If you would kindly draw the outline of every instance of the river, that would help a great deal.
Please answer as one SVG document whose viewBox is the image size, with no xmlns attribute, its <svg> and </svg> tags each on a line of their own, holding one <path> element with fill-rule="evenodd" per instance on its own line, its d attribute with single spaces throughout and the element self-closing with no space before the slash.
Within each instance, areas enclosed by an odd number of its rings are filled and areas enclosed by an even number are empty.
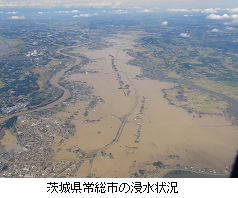
<svg viewBox="0 0 238 198">
<path fill-rule="evenodd" d="M 149 76 L 157 79 L 161 81 L 167 81 L 177 83 L 181 83 L 191 87 L 197 90 L 211 94 L 215 95 L 225 100 L 231 104 L 231 106 L 226 109 L 227 113 L 233 116 L 238 116 L 238 102 L 232 99 L 231 98 L 220 93 L 215 92 L 198 86 L 187 80 L 172 78 L 171 77 L 167 78 L 166 79 L 160 70 L 151 60 L 147 59 L 146 60 L 149 64 L 153 66 L 153 72 L 152 70 L 146 71 L 144 69 L 145 74 Z M 28 113 L 51 108 L 60 103 L 68 99 L 71 95 L 69 90 L 65 88 L 58 84 L 58 80 L 64 75 L 64 73 L 81 62 L 81 58 L 80 58 L 70 55 L 61 52 L 61 51 L 66 49 L 67 48 L 62 48 L 57 51 L 57 53 L 75 59 L 74 63 L 56 73 L 51 79 L 50 82 L 53 86 L 57 87 L 63 91 L 63 95 L 57 100 L 45 106 L 41 107 L 35 109 L 22 112 L 20 112 L 7 116 L 0 119 L 0 123 L 1 123 L 13 117 L 14 116 L 19 116 Z"/>
<path fill-rule="evenodd" d="M 231 104 L 226 110 L 227 113 L 233 116 L 238 116 L 238 102 L 223 94 L 216 92 L 200 87 L 196 85 L 190 81 L 182 79 L 178 79 L 170 77 L 165 77 L 160 70 L 157 65 L 153 63 L 150 59 L 146 58 L 145 60 L 155 69 L 147 71 L 145 70 L 144 72 L 149 76 L 157 79 L 161 81 L 172 82 L 177 83 L 181 83 L 191 87 L 194 89 L 211 94 L 215 95 L 221 98 Z"/>
<path fill-rule="evenodd" d="M 64 75 L 64 73 L 80 63 L 82 59 L 74 56 L 62 53 L 61 51 L 66 49 L 67 48 L 62 48 L 58 50 L 57 49 L 57 53 L 62 55 L 67 56 L 74 59 L 75 60 L 74 63 L 61 70 L 58 72 L 51 78 L 50 83 L 51 84 L 56 87 L 62 90 L 63 92 L 63 94 L 60 98 L 53 102 L 42 107 L 38 107 L 38 108 L 21 112 L 16 113 L 2 118 L 0 119 L 0 123 L 1 123 L 13 117 L 14 116 L 19 116 L 24 114 L 47 109 L 51 108 L 60 103 L 63 102 L 68 99 L 71 95 L 69 90 L 65 88 L 58 84 L 59 79 Z"/>
</svg>

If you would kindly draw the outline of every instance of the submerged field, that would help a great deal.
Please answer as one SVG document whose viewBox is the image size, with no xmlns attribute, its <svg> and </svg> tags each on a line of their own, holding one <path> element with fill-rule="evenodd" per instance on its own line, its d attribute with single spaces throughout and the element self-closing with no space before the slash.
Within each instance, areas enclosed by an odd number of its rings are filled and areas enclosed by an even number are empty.
<svg viewBox="0 0 238 198">
<path fill-rule="evenodd" d="M 178 166 L 182 169 L 193 166 L 201 170 L 214 170 L 222 172 L 228 167 L 232 165 L 236 151 L 236 143 L 238 139 L 237 128 L 230 123 L 225 117 L 205 115 L 200 118 L 192 113 L 189 114 L 186 110 L 170 105 L 163 95 L 162 90 L 174 87 L 176 84 L 147 79 L 139 79 L 135 76 L 141 74 L 140 68 L 126 64 L 131 58 L 123 49 L 133 48 L 131 36 L 124 36 L 123 38 L 117 39 L 113 39 L 114 46 L 103 50 L 73 49 L 70 53 L 86 55 L 90 59 L 90 63 L 81 68 L 87 72 L 77 74 L 73 74 L 67 78 L 73 82 L 84 82 L 93 87 L 94 94 L 105 101 L 88 110 L 88 114 L 85 118 L 84 114 L 86 110 L 85 102 L 78 101 L 73 105 L 68 106 L 56 117 L 65 117 L 69 116 L 68 112 L 77 112 L 72 121 L 76 128 L 76 136 L 64 141 L 63 146 L 58 146 L 59 138 L 55 138 L 55 142 L 52 148 L 56 151 L 60 147 L 60 151 L 54 156 L 53 160 L 81 158 L 74 153 L 69 151 L 69 149 L 77 146 L 83 150 L 87 159 L 73 176 L 118 177 L 132 177 L 136 176 L 149 177 L 162 177 L 164 173 L 164 168 L 169 169 Z M 201 97 L 205 100 L 208 95 L 201 96 L 197 93 L 193 95 L 197 101 Z M 163 164 L 163 168 L 154 165 L 158 160 Z M 206 109 L 217 108 L 211 104 Z M 117 69 L 113 68 L 112 58 Z M 221 103 L 223 109 L 225 104 Z M 95 74 L 90 71 L 97 71 Z M 125 89 L 126 84 L 129 88 Z M 119 82 L 123 80 L 123 84 Z"/>
<path fill-rule="evenodd" d="M 23 149 L 17 145 L 16 137 L 7 130 L 0 144 L 7 149 L 15 152 L 15 159 L 19 159 L 20 164 L 27 164 L 38 163 L 33 172 L 39 177 L 163 177 L 198 177 L 202 175 L 208 177 L 226 177 L 233 163 L 237 148 L 238 134 L 238 128 L 223 113 L 228 104 L 217 97 L 182 86 L 175 83 L 153 80 L 143 76 L 141 68 L 129 64 L 133 58 L 127 52 L 134 49 L 134 35 L 120 35 L 113 38 L 108 38 L 110 45 L 101 49 L 92 49 L 85 46 L 76 46 L 69 49 L 68 53 L 77 58 L 77 62 L 58 73 L 51 79 L 51 83 L 67 92 L 67 97 L 61 98 L 61 103 L 50 104 L 48 109 L 43 108 L 38 113 L 32 114 L 20 115 L 16 127 L 18 131 L 18 138 L 28 146 Z M 84 65 L 77 67 L 81 60 L 77 57 L 87 57 L 88 61 Z M 65 89 L 60 86 L 57 82 L 59 78 Z M 33 146 L 37 141 L 43 143 L 38 143 L 39 149 Z M 175 169 L 183 172 L 167 172 Z M 50 67 L 57 63 L 53 61 L 48 66 Z M 44 171 L 41 175 L 38 167 Z M 171 105 L 171 101 L 177 105 Z M 181 108 L 184 104 L 187 108 Z M 6 158 L 12 160 L 11 156 Z M 187 173 L 182 171 L 192 171 Z"/>
</svg>

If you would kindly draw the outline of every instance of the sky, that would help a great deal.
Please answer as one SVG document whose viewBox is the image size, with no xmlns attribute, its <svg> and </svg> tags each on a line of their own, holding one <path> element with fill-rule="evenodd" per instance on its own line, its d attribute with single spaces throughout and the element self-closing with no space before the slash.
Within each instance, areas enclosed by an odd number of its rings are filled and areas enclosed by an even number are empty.
<svg viewBox="0 0 238 198">
<path fill-rule="evenodd" d="M 123 8 L 131 8 L 135 7 L 139 8 L 139 7 L 143 8 L 145 7 L 158 8 L 169 9 L 167 8 L 176 9 L 191 9 L 220 8 L 238 8 L 238 0 L 145 0 L 119 0 L 121 1 L 115 0 L 107 0 L 109 1 L 99 0 L 0 0 L 0 7 L 18 7 L 22 6 L 35 7 L 100 7 Z"/>
</svg>

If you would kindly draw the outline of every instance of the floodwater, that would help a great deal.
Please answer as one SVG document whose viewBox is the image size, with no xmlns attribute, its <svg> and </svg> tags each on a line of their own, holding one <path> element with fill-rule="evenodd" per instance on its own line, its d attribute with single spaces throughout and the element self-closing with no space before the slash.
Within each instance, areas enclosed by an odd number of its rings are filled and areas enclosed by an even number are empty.
<svg viewBox="0 0 238 198">
<path fill-rule="evenodd" d="M 225 100 L 229 103 L 231 104 L 226 110 L 227 113 L 233 116 L 238 116 L 238 102 L 235 100 L 223 94 L 216 92 L 200 87 L 196 85 L 190 81 L 182 79 L 178 79 L 170 77 L 168 78 L 159 77 L 158 72 L 159 74 L 159 68 L 153 63 L 148 59 L 147 58 L 147 62 L 151 64 L 151 67 L 152 65 L 154 69 L 152 73 L 151 71 L 145 72 L 150 76 L 156 78 L 157 78 L 162 81 L 178 83 L 181 83 L 193 88 L 194 89 L 211 94 L 215 95 Z"/>
<path fill-rule="evenodd" d="M 75 48 L 73 52 L 85 55 L 92 60 L 89 64 L 84 66 L 83 69 L 88 70 L 97 70 L 99 73 L 89 74 L 75 74 L 71 75 L 70 80 L 75 81 L 86 81 L 87 85 L 94 86 L 94 94 L 104 99 L 105 103 L 100 103 L 94 108 L 89 111 L 89 116 L 86 118 L 82 115 L 86 109 L 85 102 L 78 101 L 73 105 L 67 106 L 65 115 L 69 112 L 79 111 L 79 115 L 74 117 L 74 123 L 77 131 L 75 136 L 65 141 L 62 150 L 54 158 L 59 160 L 64 157 L 75 158 L 75 155 L 68 152 L 67 149 L 73 146 L 79 146 L 86 154 L 87 159 L 82 170 L 80 167 L 77 176 L 83 176 L 93 175 L 99 177 L 129 177 L 140 169 L 152 171 L 156 168 L 151 165 L 155 162 L 160 161 L 164 164 L 173 166 L 177 164 L 197 167 L 201 169 L 206 168 L 216 170 L 224 170 L 226 166 L 231 166 L 236 155 L 238 136 L 238 128 L 232 125 L 225 117 L 204 115 L 201 119 L 193 114 L 188 114 L 186 110 L 170 105 L 168 105 L 168 101 L 163 97 L 162 89 L 172 87 L 176 84 L 173 83 L 161 82 L 155 80 L 145 79 L 138 79 L 135 77 L 141 73 L 140 68 L 126 64 L 132 58 L 122 49 L 128 49 L 132 48 L 132 38 L 124 36 L 124 38 L 112 40 L 117 44 L 112 47 L 101 50 L 90 50 L 79 48 Z M 118 73 L 121 77 L 121 80 L 126 84 L 130 85 L 130 94 L 126 96 L 120 88 L 119 90 Z M 96 120 L 100 118 L 100 122 L 93 123 L 89 124 L 84 122 L 85 119 Z M 115 62 L 118 72 L 112 69 L 112 55 L 115 59 Z M 139 143 L 135 142 L 137 138 L 137 133 L 139 126 L 141 129 Z M 175 155 L 180 157 L 173 159 L 169 158 L 170 155 Z M 144 112 L 140 113 L 142 104 L 144 104 Z M 159 177 L 163 176 L 163 171 L 156 175 Z M 60 112 L 59 116 L 64 116 L 64 113 Z M 57 149 L 57 142 L 54 149 Z M 105 155 L 100 154 L 103 151 Z M 113 157 L 110 158 L 110 152 Z"/>
<path fill-rule="evenodd" d="M 75 136 L 65 140 L 63 145 L 59 145 L 60 138 L 56 136 L 52 148 L 56 151 L 59 147 L 63 147 L 53 158 L 54 161 L 65 159 L 78 159 L 75 153 L 69 152 L 68 149 L 76 146 L 82 149 L 85 153 L 85 161 L 76 174 L 76 177 L 86 177 L 89 175 L 93 175 L 97 177 L 129 177 L 140 170 L 152 171 L 156 168 L 151 165 L 155 162 L 160 161 L 165 165 L 175 166 L 177 164 L 196 167 L 201 169 L 206 168 L 214 170 L 223 170 L 232 164 L 236 154 L 238 138 L 238 128 L 232 125 L 231 122 L 224 117 L 206 115 L 199 119 L 195 114 L 188 114 L 186 110 L 168 104 L 168 102 L 163 96 L 162 89 L 173 87 L 176 83 L 161 82 L 149 79 L 139 79 L 135 76 L 141 74 L 141 68 L 126 64 L 131 58 L 124 50 L 133 48 L 133 38 L 129 36 L 125 36 L 121 35 L 121 38 L 110 40 L 116 44 L 112 47 L 101 50 L 89 50 L 85 48 L 74 48 L 73 53 L 79 53 L 88 57 L 91 61 L 83 67 L 86 71 L 95 70 L 99 72 L 91 74 L 89 72 L 85 74 L 79 73 L 73 74 L 69 77 L 71 81 L 85 81 L 89 86 L 93 86 L 94 95 L 101 97 L 106 103 L 101 102 L 95 107 L 89 111 L 89 116 L 85 118 L 83 115 L 87 106 L 87 102 L 83 101 L 79 101 L 66 107 L 65 112 L 59 112 L 54 116 L 64 118 L 73 113 L 78 112 L 72 121 L 76 128 Z M 80 58 L 76 58 L 76 62 L 65 69 L 57 73 L 50 81 L 52 85 L 56 86 L 64 91 L 64 95 L 58 100 L 53 103 L 29 112 L 49 108 L 65 100 L 70 97 L 70 92 L 59 85 L 58 81 L 64 72 L 80 62 Z M 120 80 L 125 85 L 129 85 L 129 89 L 120 89 Z M 88 120 L 101 120 L 94 123 L 85 123 L 86 118 Z M 117 72 L 112 66 L 112 57 L 114 57 L 114 63 L 117 68 Z M 156 177 L 162 177 L 165 171 L 158 172 Z M 1 122 L 13 116 L 1 119 Z M 179 157 L 174 158 L 168 157 L 172 155 Z M 140 130 L 140 136 L 138 140 L 138 130 Z M 22 112 L 14 115 L 20 115 L 26 112 Z M 128 95 L 124 94 L 128 91 L 130 91 Z"/>
<path fill-rule="evenodd" d="M 11 151 L 9 150 L 17 149 L 19 147 L 17 143 L 17 141 L 14 135 L 12 135 L 10 131 L 6 129 L 5 132 L 5 134 L 2 140 L 0 140 L 1 145 L 4 146 L 6 151 Z"/>
</svg>

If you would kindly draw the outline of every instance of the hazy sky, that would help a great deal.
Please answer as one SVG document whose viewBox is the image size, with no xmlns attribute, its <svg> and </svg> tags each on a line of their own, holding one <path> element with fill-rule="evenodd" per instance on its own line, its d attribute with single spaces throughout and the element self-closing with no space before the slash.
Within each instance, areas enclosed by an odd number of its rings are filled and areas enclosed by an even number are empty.
<svg viewBox="0 0 238 198">
<path fill-rule="evenodd" d="M 38 7 L 61 6 L 73 6 L 80 7 L 78 6 L 97 7 L 105 7 L 103 6 L 112 7 L 131 7 L 135 6 L 140 7 L 148 7 L 155 8 L 153 7 L 162 8 L 198 8 L 202 9 L 207 8 L 238 8 L 238 0 L 119 0 L 121 1 L 115 0 L 102 1 L 98 0 L 0 0 L 0 7 L 11 6 L 29 6 Z"/>
</svg>

